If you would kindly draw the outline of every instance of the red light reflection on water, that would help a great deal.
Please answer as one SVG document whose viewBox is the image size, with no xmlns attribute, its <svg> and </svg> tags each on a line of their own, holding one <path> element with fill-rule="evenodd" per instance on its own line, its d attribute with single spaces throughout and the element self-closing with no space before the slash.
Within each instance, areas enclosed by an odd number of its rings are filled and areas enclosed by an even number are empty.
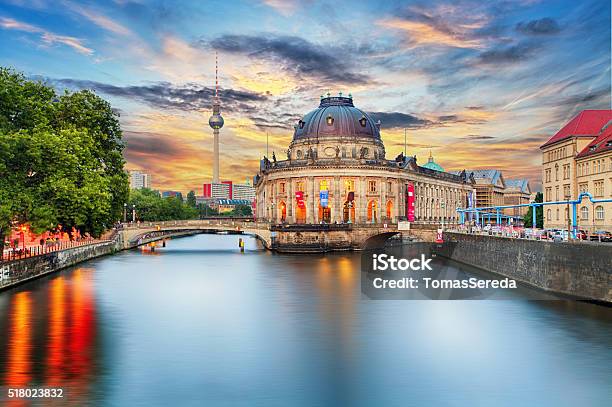
<svg viewBox="0 0 612 407">
<path fill-rule="evenodd" d="M 24 291 L 14 294 L 9 304 L 5 375 L 0 377 L 0 386 L 13 387 L 64 387 L 65 395 L 70 402 L 83 402 L 87 400 L 95 371 L 95 342 L 96 336 L 95 299 L 92 280 L 93 274 L 91 269 L 77 269 L 70 273 L 58 276 L 50 281 L 43 291 Z"/>
</svg>

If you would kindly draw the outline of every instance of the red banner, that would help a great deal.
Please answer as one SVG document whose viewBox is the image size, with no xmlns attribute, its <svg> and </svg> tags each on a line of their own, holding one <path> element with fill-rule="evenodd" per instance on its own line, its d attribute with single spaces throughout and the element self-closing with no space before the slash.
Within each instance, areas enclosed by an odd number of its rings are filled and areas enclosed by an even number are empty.
<svg viewBox="0 0 612 407">
<path fill-rule="evenodd" d="M 305 208 L 304 195 L 303 191 L 296 191 L 295 195 L 296 197 L 297 204 L 299 208 Z"/>
<path fill-rule="evenodd" d="M 415 222 L 415 197 L 414 186 L 411 182 L 407 185 L 406 198 L 406 214 L 408 222 Z"/>
</svg>

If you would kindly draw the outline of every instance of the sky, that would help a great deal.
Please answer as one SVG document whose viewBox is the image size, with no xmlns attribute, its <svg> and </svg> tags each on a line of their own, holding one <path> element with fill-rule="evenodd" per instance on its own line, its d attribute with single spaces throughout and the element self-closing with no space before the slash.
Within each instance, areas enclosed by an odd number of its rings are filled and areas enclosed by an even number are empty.
<svg viewBox="0 0 612 407">
<path fill-rule="evenodd" d="M 208 125 L 215 80 L 215 52 L 219 59 L 220 94 L 225 125 L 221 131 L 221 178 L 243 183 L 257 172 L 259 159 L 265 154 L 267 136 L 270 150 L 283 157 L 292 137 L 294 123 L 317 106 L 321 94 L 352 93 L 355 105 L 383 122 L 381 131 L 389 159 L 402 152 L 406 130 L 409 153 L 425 164 L 430 153 L 447 170 L 496 168 L 502 170 L 505 178 L 528 177 L 533 190 L 541 189 L 541 145 L 582 109 L 611 109 L 610 0 L 560 1 L 515 0 L 511 1 L 316 1 L 312 0 L 190 1 L 175 2 L 134 0 L 80 1 L 0 0 L 0 63 L 62 90 L 92 89 L 109 101 L 119 114 L 124 134 L 127 167 L 152 173 L 154 189 L 202 192 L 202 184 L 212 178 L 212 132 Z"/>
</svg>

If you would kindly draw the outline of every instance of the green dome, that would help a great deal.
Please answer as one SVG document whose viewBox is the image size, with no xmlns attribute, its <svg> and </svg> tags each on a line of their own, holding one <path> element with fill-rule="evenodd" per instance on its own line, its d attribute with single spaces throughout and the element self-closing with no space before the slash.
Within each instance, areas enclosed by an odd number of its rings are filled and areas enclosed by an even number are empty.
<svg viewBox="0 0 612 407">
<path fill-rule="evenodd" d="M 424 165 L 422 167 L 437 171 L 444 172 L 444 169 L 438 164 L 434 161 L 433 157 L 430 152 L 429 161 Z"/>
</svg>

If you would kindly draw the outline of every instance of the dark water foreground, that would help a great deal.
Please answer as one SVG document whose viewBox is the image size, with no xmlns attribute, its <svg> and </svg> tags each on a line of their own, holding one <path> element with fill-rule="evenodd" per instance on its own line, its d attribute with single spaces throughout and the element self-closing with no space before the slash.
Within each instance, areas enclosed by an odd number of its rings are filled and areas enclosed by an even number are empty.
<svg viewBox="0 0 612 407">
<path fill-rule="evenodd" d="M 449 301 L 369 300 L 360 291 L 360 253 L 313 256 L 276 255 L 261 250 L 253 239 L 247 240 L 247 253 L 237 253 L 237 236 L 202 235 L 171 241 L 168 247 L 153 254 L 131 251 L 96 260 L 0 294 L 0 406 L 10 387 L 64 387 L 64 399 L 39 405 L 179 406 L 186 405 L 227 406 L 344 406 L 349 405 L 406 406 L 612 406 L 612 308 L 570 301 L 528 301 L 519 290 L 507 300 Z M 8 405 L 28 405 L 19 401 Z"/>
</svg>

